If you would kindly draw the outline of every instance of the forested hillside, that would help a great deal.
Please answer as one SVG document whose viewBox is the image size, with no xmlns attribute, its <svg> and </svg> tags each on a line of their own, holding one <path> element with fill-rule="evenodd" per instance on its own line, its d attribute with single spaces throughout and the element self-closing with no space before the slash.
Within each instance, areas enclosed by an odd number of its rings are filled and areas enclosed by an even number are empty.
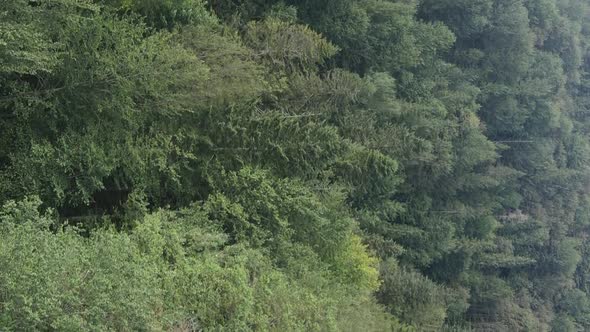
<svg viewBox="0 0 590 332">
<path fill-rule="evenodd" d="M 0 331 L 590 331 L 590 2 L 583 0 L 1 0 L 0 11 Z"/>
</svg>

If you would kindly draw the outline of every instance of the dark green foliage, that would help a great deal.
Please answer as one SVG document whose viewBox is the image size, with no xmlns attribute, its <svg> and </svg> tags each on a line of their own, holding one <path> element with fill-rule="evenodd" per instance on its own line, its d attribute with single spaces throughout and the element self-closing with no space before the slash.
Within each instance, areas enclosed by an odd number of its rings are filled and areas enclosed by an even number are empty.
<svg viewBox="0 0 590 332">
<path fill-rule="evenodd" d="M 590 214 L 590 82 L 590 5 L 582 0 L 208 0 L 12 0 L 0 2 L 0 206 L 0 330 L 351 331 L 581 331 L 590 329 L 590 248 L 588 241 Z"/>
<path fill-rule="evenodd" d="M 377 295 L 378 299 L 396 316 L 407 322 L 426 330 L 437 330 L 441 329 L 446 317 L 447 290 L 437 285 L 423 276 L 416 272 L 407 270 L 396 265 L 394 261 L 389 260 L 384 262 L 382 267 L 383 283 Z"/>
<path fill-rule="evenodd" d="M 171 29 L 186 25 L 208 25 L 212 26 L 216 24 L 216 18 L 207 11 L 202 0 L 99 0 L 98 2 L 109 6 L 122 13 L 135 13 L 141 15 L 145 20 L 148 25 L 158 29 Z"/>
</svg>

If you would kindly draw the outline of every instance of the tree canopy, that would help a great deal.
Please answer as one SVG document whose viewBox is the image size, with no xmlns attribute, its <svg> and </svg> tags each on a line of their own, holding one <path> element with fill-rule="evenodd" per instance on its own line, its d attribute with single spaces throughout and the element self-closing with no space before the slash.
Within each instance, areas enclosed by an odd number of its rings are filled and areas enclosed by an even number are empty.
<svg viewBox="0 0 590 332">
<path fill-rule="evenodd" d="M 590 331 L 590 96 L 590 3 L 580 0 L 4 0 L 0 6 L 0 330 L 309 331 Z"/>
</svg>

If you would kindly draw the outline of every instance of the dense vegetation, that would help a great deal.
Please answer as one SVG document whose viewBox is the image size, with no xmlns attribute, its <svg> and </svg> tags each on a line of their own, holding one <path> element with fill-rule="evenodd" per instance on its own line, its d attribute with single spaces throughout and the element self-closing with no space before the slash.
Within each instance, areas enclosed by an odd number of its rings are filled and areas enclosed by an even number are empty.
<svg viewBox="0 0 590 332">
<path fill-rule="evenodd" d="M 590 323 L 590 15 L 588 0 L 0 0 L 0 331 L 161 330 L 190 331 L 589 331 Z"/>
</svg>

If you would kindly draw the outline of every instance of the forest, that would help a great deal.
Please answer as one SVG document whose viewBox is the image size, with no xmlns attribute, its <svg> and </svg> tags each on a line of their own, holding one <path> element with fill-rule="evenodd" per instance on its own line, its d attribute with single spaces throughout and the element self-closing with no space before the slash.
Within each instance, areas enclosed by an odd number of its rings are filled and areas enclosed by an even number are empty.
<svg viewBox="0 0 590 332">
<path fill-rule="evenodd" d="M 0 5 L 0 331 L 488 331 L 590 331 L 590 0 L 1 0 Z"/>
</svg>

